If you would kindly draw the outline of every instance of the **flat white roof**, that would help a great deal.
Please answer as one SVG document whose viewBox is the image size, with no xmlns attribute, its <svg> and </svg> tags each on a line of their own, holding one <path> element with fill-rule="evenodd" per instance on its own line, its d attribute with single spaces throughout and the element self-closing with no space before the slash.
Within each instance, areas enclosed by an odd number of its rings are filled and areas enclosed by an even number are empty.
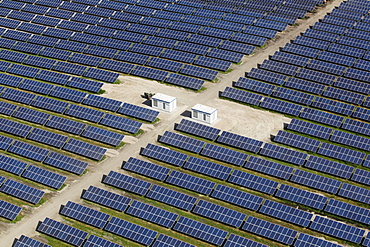
<svg viewBox="0 0 370 247">
<path fill-rule="evenodd" d="M 193 110 L 209 114 L 215 113 L 214 112 L 218 110 L 215 108 L 214 108 L 207 106 L 199 104 L 196 104 L 195 106 L 191 108 Z"/>
<path fill-rule="evenodd" d="M 152 99 L 156 99 L 156 100 L 165 102 L 170 103 L 175 100 L 176 100 L 176 97 L 169 96 L 161 93 L 156 93 L 152 98 Z"/>
</svg>

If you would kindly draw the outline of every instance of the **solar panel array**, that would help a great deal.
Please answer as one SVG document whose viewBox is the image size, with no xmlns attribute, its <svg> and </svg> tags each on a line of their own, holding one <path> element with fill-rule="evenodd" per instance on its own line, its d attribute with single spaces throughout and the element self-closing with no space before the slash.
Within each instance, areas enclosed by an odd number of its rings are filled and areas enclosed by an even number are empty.
<svg viewBox="0 0 370 247">
<path fill-rule="evenodd" d="M 186 119 L 182 119 L 180 123 L 176 126 L 176 130 L 202 137 L 211 140 L 215 140 L 221 131 L 215 128 L 201 124 L 196 122 L 190 121 Z"/>
<path fill-rule="evenodd" d="M 178 152 L 174 151 L 170 149 L 159 146 L 157 146 L 152 144 L 148 144 L 145 148 L 141 150 L 141 155 L 156 159 L 167 163 L 173 165 L 178 166 L 182 166 L 187 158 L 188 158 L 188 155 Z"/>
</svg>

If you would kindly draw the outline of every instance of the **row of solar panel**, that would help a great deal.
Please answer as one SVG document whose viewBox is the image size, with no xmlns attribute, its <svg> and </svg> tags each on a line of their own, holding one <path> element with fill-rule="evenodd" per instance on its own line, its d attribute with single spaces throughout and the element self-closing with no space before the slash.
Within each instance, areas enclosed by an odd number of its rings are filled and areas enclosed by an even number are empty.
<svg viewBox="0 0 370 247">
<path fill-rule="evenodd" d="M 69 104 L 67 103 L 40 96 L 35 96 L 34 94 L 8 88 L 0 88 L 2 92 L 0 97 L 9 100 L 29 105 L 35 106 L 39 108 L 54 111 L 95 123 L 99 123 L 103 125 L 131 133 L 137 133 L 141 127 L 142 123 L 129 119 L 107 113 L 82 106 Z M 15 113 L 17 112 L 23 113 L 22 119 L 35 123 L 62 130 L 76 134 L 81 134 L 86 125 L 82 123 L 67 119 L 55 116 L 49 114 L 23 107 L 15 111 L 17 107 L 14 105 L 4 102 L 2 105 L 4 109 L 3 114 L 10 115 L 14 113 L 15 117 L 19 115 Z M 54 89 L 49 95 L 59 98 L 63 98 L 76 99 L 79 92 L 65 88 L 59 87 L 58 89 Z M 68 125 L 76 126 L 74 129 L 69 129 L 64 127 Z M 79 131 L 74 130 L 77 126 Z"/>
<path fill-rule="evenodd" d="M 313 121 L 335 127 L 338 127 L 358 133 L 370 136 L 369 125 L 368 123 L 344 117 L 334 114 L 310 108 L 280 100 L 267 97 L 233 88 L 228 87 L 222 92 L 221 97 L 227 98 L 249 104 L 255 105 L 259 105 L 260 107 L 279 112 L 295 116 L 299 116 L 301 118 Z"/>
<path fill-rule="evenodd" d="M 96 95 L 84 93 L 82 92 L 70 89 L 63 89 L 59 87 L 55 87 L 49 84 L 20 78 L 20 77 L 4 74 L 0 74 L 1 84 L 33 92 L 47 95 L 51 94 L 51 96 L 99 108 L 104 110 L 108 110 L 113 112 L 117 112 L 121 114 L 151 122 L 155 121 L 156 118 L 160 112 L 153 110 L 130 104 Z M 43 109 L 51 110 L 60 113 L 64 113 L 65 111 L 71 104 L 51 99 L 47 99 L 41 96 L 36 99 L 41 99 L 50 101 L 48 105 L 55 105 L 56 109 L 50 107 L 50 109 L 44 107 Z M 50 72 L 41 75 L 44 78 L 36 78 L 48 81 L 58 80 L 63 85 L 63 75 Z M 54 89 L 57 93 L 52 93 Z"/>
<path fill-rule="evenodd" d="M 285 235 L 287 230 L 291 230 L 287 228 L 264 221 L 250 216 L 242 227 L 242 229 L 267 237 L 286 244 L 292 244 L 298 232 L 297 231 L 288 241 Z M 147 182 L 114 172 L 110 172 L 108 176 L 104 177 L 103 182 L 110 185 L 135 193 L 149 197 L 152 189 L 158 190 L 155 184 L 151 189 L 152 184 Z M 234 220 L 234 224 L 237 224 L 238 220 L 229 216 L 224 216 L 232 211 L 222 207 L 215 210 L 208 211 L 204 208 L 202 208 L 203 204 L 208 205 L 208 207 L 213 208 L 213 205 L 201 200 L 192 211 L 210 218 L 213 214 L 212 218 L 227 224 L 231 224 Z M 335 224 L 340 224 L 343 226 L 341 229 L 345 228 L 342 233 L 339 234 L 336 232 L 328 234 L 340 238 L 345 239 L 352 242 L 359 243 L 364 235 L 365 231 L 351 226 L 331 220 L 329 220 Z M 267 200 L 261 208 L 260 211 L 266 214 L 276 215 L 280 214 L 279 210 L 292 210 L 295 208 L 285 208 L 285 206 L 281 204 L 277 204 L 271 201 Z M 281 216 L 284 220 L 296 223 L 297 224 L 307 224 L 308 226 L 309 221 L 303 217 L 312 216 L 308 212 L 306 216 L 304 211 L 294 212 L 294 216 Z M 273 229 L 269 226 L 275 225 L 274 229 L 278 229 L 274 234 L 257 231 L 255 230 L 258 225 L 265 226 L 268 225 L 265 229 Z M 313 221 L 312 228 L 319 231 L 323 231 L 321 229 L 317 229 L 313 227 L 318 219 L 323 217 L 316 216 Z M 168 199 L 163 199 L 164 195 L 161 194 L 162 199 L 159 200 L 166 202 Z M 365 215 L 369 212 L 365 212 L 362 216 L 361 211 L 359 213 L 360 217 Z M 249 223 L 258 221 L 252 227 Z M 169 193 L 169 197 L 173 197 L 173 193 Z M 358 210 L 365 210 L 367 209 L 357 208 Z M 203 184 L 198 181 L 198 186 Z M 276 209 L 276 214 L 272 212 Z M 207 213 L 212 211 L 212 215 Z M 177 224 L 182 220 L 181 219 L 175 224 Z M 187 177 L 188 180 L 193 178 Z M 171 192 L 167 190 L 165 193 Z M 366 218 L 366 222 L 370 219 Z M 222 214 L 226 211 L 225 215 Z M 311 201 L 310 199 L 306 203 Z"/>
</svg>

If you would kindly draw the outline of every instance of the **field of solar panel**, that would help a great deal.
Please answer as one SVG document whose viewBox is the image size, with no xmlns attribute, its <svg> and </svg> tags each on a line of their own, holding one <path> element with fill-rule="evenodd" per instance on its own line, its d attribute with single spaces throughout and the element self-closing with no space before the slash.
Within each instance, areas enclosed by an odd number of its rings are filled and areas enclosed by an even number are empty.
<svg viewBox="0 0 370 247">
<path fill-rule="evenodd" d="M 256 247 L 369 246 L 370 204 L 370 5 L 368 0 L 277 0 L 271 1 L 243 0 L 0 0 L 0 244 L 6 246 L 99 246 L 104 247 L 135 246 L 187 246 Z M 157 93 L 177 97 L 177 107 L 171 113 L 153 110 L 149 96 Z M 191 107 L 198 103 L 218 109 L 218 119 L 211 124 L 193 120 Z"/>
</svg>

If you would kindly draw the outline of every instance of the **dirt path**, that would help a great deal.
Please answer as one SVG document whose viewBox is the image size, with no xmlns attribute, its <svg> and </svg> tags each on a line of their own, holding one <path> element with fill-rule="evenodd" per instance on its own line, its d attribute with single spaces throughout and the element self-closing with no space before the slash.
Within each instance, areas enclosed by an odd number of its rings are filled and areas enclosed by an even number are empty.
<svg viewBox="0 0 370 247">
<path fill-rule="evenodd" d="M 236 103 L 218 99 L 218 92 L 223 90 L 227 86 L 231 86 L 231 82 L 236 80 L 265 59 L 309 27 L 321 18 L 344 0 L 334 0 L 308 19 L 299 21 L 301 24 L 281 34 L 264 49 L 257 52 L 251 57 L 246 58 L 245 62 L 238 66 L 230 73 L 226 75 L 221 75 L 218 83 L 206 83 L 207 90 L 197 93 L 180 88 L 168 86 L 151 81 L 132 77 L 123 77 L 124 83 L 119 85 L 106 85 L 107 97 L 118 99 L 139 105 L 143 103 L 143 99 L 137 96 L 145 92 L 160 92 L 174 96 L 178 98 L 178 107 L 172 114 L 160 113 L 161 120 L 154 128 L 150 125 L 145 126 L 149 131 L 143 134 L 139 139 L 129 138 L 130 144 L 124 146 L 116 156 L 89 167 L 89 172 L 70 185 L 43 205 L 35 209 L 33 213 L 25 217 L 19 222 L 9 227 L 5 232 L 1 233 L 0 239 L 1 247 L 11 246 L 15 238 L 19 238 L 23 234 L 31 237 L 38 234 L 35 230 L 38 222 L 43 220 L 46 216 L 57 220 L 60 219 L 58 213 L 60 206 L 70 200 L 79 203 L 82 190 L 87 188 L 91 185 L 99 186 L 103 174 L 107 174 L 112 170 L 123 172 L 120 168 L 122 162 L 132 156 L 138 155 L 140 148 L 156 141 L 157 136 L 167 130 L 173 130 L 174 123 L 178 123 L 183 118 L 182 113 L 197 103 L 208 105 L 219 109 L 219 120 L 215 123 L 215 127 L 241 134 L 264 141 L 268 141 L 269 134 L 282 128 L 282 123 L 289 120 L 280 115 L 247 107 Z"/>
</svg>

